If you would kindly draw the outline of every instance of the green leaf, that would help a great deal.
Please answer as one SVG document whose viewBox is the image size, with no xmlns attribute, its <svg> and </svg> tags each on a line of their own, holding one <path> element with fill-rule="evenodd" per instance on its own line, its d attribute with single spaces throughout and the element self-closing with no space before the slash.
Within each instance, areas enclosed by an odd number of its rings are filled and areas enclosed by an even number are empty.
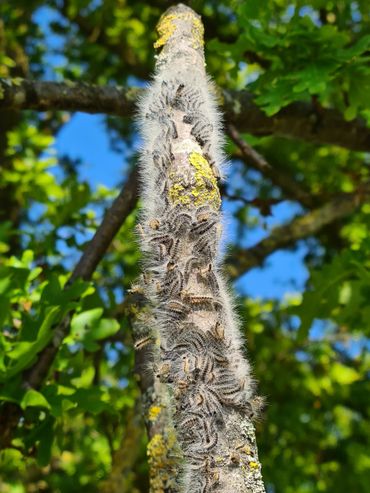
<svg viewBox="0 0 370 493">
<path fill-rule="evenodd" d="M 107 401 L 102 399 L 107 399 L 107 395 L 102 391 L 98 388 L 92 387 L 88 389 L 81 388 L 76 390 L 75 394 L 74 394 L 69 398 L 78 404 L 79 408 L 92 413 L 93 414 L 98 414 L 106 410 L 112 410 L 111 405 Z"/>
<path fill-rule="evenodd" d="M 2 327 L 7 319 L 11 316 L 11 308 L 10 301 L 4 296 L 0 295 L 0 326 Z"/>
<path fill-rule="evenodd" d="M 50 405 L 44 396 L 44 395 L 37 391 L 33 389 L 29 389 L 23 397 L 20 404 L 22 408 L 22 409 L 26 409 L 28 407 L 39 407 L 44 408 L 49 410 L 51 407 Z"/>
<path fill-rule="evenodd" d="M 117 333 L 120 328 L 120 324 L 114 319 L 101 319 L 99 323 L 94 327 L 92 329 L 90 334 L 91 338 L 95 340 L 99 340 L 107 338 Z"/>
<path fill-rule="evenodd" d="M 78 405 L 69 398 L 75 393 L 75 388 L 52 384 L 45 386 L 43 393 L 50 405 L 50 413 L 55 417 L 62 417 L 64 413 L 70 409 L 74 408 Z"/>
<path fill-rule="evenodd" d="M 82 340 L 95 323 L 95 326 L 100 319 L 103 313 L 103 308 L 98 307 L 88 310 L 78 314 L 73 317 L 71 325 L 71 335 L 75 337 L 78 340 Z"/>
<path fill-rule="evenodd" d="M 238 7 L 237 11 L 240 17 L 241 18 L 249 21 L 249 19 L 261 19 L 268 11 L 268 7 L 269 3 L 268 0 L 261 0 L 257 1 L 246 1 L 241 3 Z"/>
<path fill-rule="evenodd" d="M 71 326 L 71 335 L 69 339 L 69 343 L 74 340 L 81 341 L 86 349 L 91 352 L 97 351 L 99 349 L 99 345 L 95 341 L 104 339 L 113 335 L 119 330 L 120 326 L 116 320 L 112 319 L 101 319 L 103 312 L 103 308 L 98 307 L 85 311 L 74 316 Z"/>
<path fill-rule="evenodd" d="M 38 332 L 36 341 L 32 342 L 20 342 L 14 345 L 13 349 L 6 354 L 11 360 L 17 360 L 16 363 L 8 368 L 5 375 L 0 375 L 0 380 L 9 379 L 31 364 L 38 353 L 49 343 L 52 338 L 53 334 L 52 326 L 56 321 L 60 312 L 60 307 L 50 307 L 45 310 L 45 315 Z"/>
<path fill-rule="evenodd" d="M 360 376 L 358 372 L 352 368 L 346 366 L 339 363 L 334 363 L 331 367 L 330 374 L 333 380 L 342 385 L 347 385 L 351 384 L 356 381 L 359 380 Z"/>
<path fill-rule="evenodd" d="M 43 288 L 41 302 L 53 305 L 58 305 L 64 309 L 73 307 L 77 300 L 85 293 L 90 290 L 89 283 L 78 279 L 70 286 L 62 288 L 59 276 L 55 274 L 51 274 L 46 285 Z"/>
<path fill-rule="evenodd" d="M 50 417 L 47 420 L 47 421 L 40 431 L 38 436 L 39 440 L 39 445 L 38 445 L 36 458 L 37 462 L 40 467 L 44 467 L 48 465 L 50 461 L 52 451 L 52 447 L 54 439 L 54 418 Z"/>
<path fill-rule="evenodd" d="M 16 403 L 20 403 L 26 391 L 22 387 L 22 380 L 21 375 L 16 375 L 18 376 L 12 379 L 13 380 L 8 381 L 1 385 L 0 390 L 0 401 L 3 401 Z"/>
</svg>

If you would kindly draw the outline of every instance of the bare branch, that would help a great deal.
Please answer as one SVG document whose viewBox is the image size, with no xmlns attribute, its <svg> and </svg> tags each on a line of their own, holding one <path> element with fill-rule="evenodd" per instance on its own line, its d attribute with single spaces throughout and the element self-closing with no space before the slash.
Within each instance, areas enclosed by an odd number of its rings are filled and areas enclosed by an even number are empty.
<svg viewBox="0 0 370 493">
<path fill-rule="evenodd" d="M 320 143 L 338 145 L 352 150 L 370 152 L 370 130 L 362 119 L 358 118 L 350 122 L 345 121 L 340 113 L 333 109 L 324 109 L 318 114 L 314 104 L 299 102 L 291 104 L 272 117 L 268 117 L 253 101 L 253 95 L 245 91 L 233 91 L 223 90 L 223 103 L 226 120 L 234 125 L 241 131 L 249 132 L 255 135 L 277 135 Z M 132 116 L 134 109 L 134 103 L 141 90 L 137 88 L 123 88 L 104 86 L 97 86 L 85 84 L 68 82 L 59 83 L 18 79 L 0 79 L 0 109 L 32 109 L 40 111 L 54 110 L 79 111 L 90 113 L 103 113 L 118 116 Z"/>
<path fill-rule="evenodd" d="M 75 268 L 71 276 L 70 281 L 71 282 L 78 278 L 89 280 L 107 250 L 113 239 L 118 232 L 125 220 L 135 207 L 137 199 L 138 185 L 138 174 L 135 167 L 121 191 L 106 214 L 102 222 L 91 241 L 87 246 L 83 254 Z"/>
<path fill-rule="evenodd" d="M 253 268 L 262 265 L 265 259 L 272 253 L 293 244 L 297 241 L 317 233 L 326 226 L 353 213 L 364 201 L 369 194 L 369 188 L 363 192 L 350 194 L 341 194 L 329 202 L 322 206 L 294 219 L 288 224 L 275 228 L 268 237 L 262 240 L 252 247 L 244 250 L 236 250 L 229 255 L 227 259 L 227 272 L 230 277 L 234 279 L 244 274 Z"/>
<path fill-rule="evenodd" d="M 243 139 L 238 131 L 233 124 L 227 124 L 226 129 L 229 136 L 241 151 L 242 158 L 245 160 L 246 164 L 252 167 L 258 171 L 264 176 L 272 181 L 272 183 L 280 188 L 287 197 L 297 201 L 307 208 L 313 208 L 317 203 L 317 199 L 307 191 L 298 183 L 288 175 L 276 168 L 270 165 L 265 158 L 254 149 Z"/>
<path fill-rule="evenodd" d="M 271 117 L 267 116 L 256 104 L 253 100 L 253 95 L 247 91 L 223 91 L 224 101 L 223 103 L 226 121 L 233 124 L 240 132 L 248 132 L 256 136 L 276 135 L 293 138 L 297 138 L 322 144 L 331 144 L 357 151 L 370 152 L 370 130 L 363 119 L 357 118 L 349 122 L 345 121 L 341 113 L 334 109 L 323 109 L 318 112 L 316 107 L 313 103 L 303 102 L 296 102 L 287 106 Z"/>
<path fill-rule="evenodd" d="M 140 90 L 135 88 L 122 88 L 110 86 L 98 86 L 68 81 L 64 82 L 57 82 L 35 81 L 27 79 L 0 79 L 0 111 L 4 109 L 33 109 L 39 111 L 50 111 L 54 110 L 71 111 L 80 111 L 93 114 L 102 113 L 118 116 L 131 116 L 134 111 L 136 98 Z"/>
<path fill-rule="evenodd" d="M 97 266 L 117 233 L 127 217 L 135 207 L 137 196 L 138 179 L 136 167 L 106 214 L 101 224 L 97 230 L 94 236 L 88 245 L 72 273 L 68 283 L 70 284 L 79 278 L 86 280 L 90 280 Z M 32 368 L 27 371 L 27 375 L 25 380 L 27 387 L 36 388 L 40 386 L 48 372 L 59 348 L 59 343 L 52 339 L 52 342 L 40 352 L 38 360 Z M 72 313 L 69 313 L 54 330 L 58 341 L 62 340 L 68 333 Z"/>
</svg>

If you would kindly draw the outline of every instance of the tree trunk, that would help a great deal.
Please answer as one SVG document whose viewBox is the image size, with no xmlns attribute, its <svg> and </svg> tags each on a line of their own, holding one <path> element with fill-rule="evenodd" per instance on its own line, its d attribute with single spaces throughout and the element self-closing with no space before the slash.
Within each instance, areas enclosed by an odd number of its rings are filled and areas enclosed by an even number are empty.
<svg viewBox="0 0 370 493">
<path fill-rule="evenodd" d="M 140 229 L 144 263 L 143 283 L 145 294 L 150 302 L 150 318 L 142 317 L 142 327 L 150 327 L 151 333 L 144 333 L 137 343 L 138 349 L 151 339 L 155 340 L 153 351 L 155 381 L 150 390 L 161 388 L 159 409 L 165 408 L 172 422 L 152 434 L 150 444 L 153 448 L 153 437 L 163 445 L 163 436 L 175 435 L 181 458 L 181 473 L 167 472 L 166 485 L 155 483 L 152 474 L 152 491 L 179 491 L 195 493 L 218 492 L 264 492 L 252 421 L 259 399 L 254 396 L 254 386 L 248 363 L 243 354 L 239 325 L 228 290 L 220 273 L 219 250 L 222 217 L 220 211 L 221 201 L 217 183 L 222 171 L 223 158 L 219 116 L 215 103 L 214 88 L 206 76 L 203 46 L 203 26 L 199 16 L 182 4 L 167 10 L 157 26 L 160 37 L 154 47 L 161 49 L 156 61 L 156 75 L 140 104 L 140 127 L 144 140 L 141 162 L 142 195 L 143 209 Z"/>
</svg>

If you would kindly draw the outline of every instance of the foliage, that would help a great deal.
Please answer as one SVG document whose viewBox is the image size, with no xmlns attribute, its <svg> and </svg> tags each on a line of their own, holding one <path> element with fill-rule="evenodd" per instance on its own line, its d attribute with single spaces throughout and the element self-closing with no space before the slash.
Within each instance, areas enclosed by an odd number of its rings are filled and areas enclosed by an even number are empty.
<svg viewBox="0 0 370 493">
<path fill-rule="evenodd" d="M 13 440 L 0 454 L 1 471 L 0 490 L 5 493 L 60 492 L 148 491 L 144 423 L 132 418 L 139 414 L 139 392 L 133 371 L 134 363 L 129 317 L 123 301 L 139 270 L 139 256 L 133 228 L 138 211 L 132 211 L 90 282 L 78 280 L 66 287 L 68 277 L 116 192 L 81 180 L 78 163 L 69 156 L 57 156 L 56 145 L 59 133 L 69 121 L 65 114 L 50 111 L 42 114 L 6 112 L 0 115 L 0 196 L 2 205 L 0 232 L 0 397 L 3 407 L 12 402 L 22 409 L 24 418 L 16 430 Z M 370 208 L 365 202 L 356 212 L 303 242 L 308 279 L 304 286 L 280 299 L 260 299 L 240 294 L 239 304 L 250 355 L 261 392 L 267 399 L 266 414 L 256 426 L 264 477 L 271 493 L 367 492 L 370 465 L 367 452 L 369 429 L 368 381 L 370 246 L 367 236 Z M 323 108 L 336 108 L 349 121 L 359 117 L 369 120 L 370 56 L 370 15 L 367 0 L 330 2 L 321 0 L 217 1 L 196 0 L 190 4 L 204 16 L 208 69 L 221 87 L 243 89 L 247 86 L 264 112 L 271 116 L 293 102 L 312 102 L 317 109 L 317 132 Z M 81 80 L 101 84 L 142 85 L 153 69 L 154 26 L 167 1 L 16 0 L 0 3 L 0 76 Z M 368 155 L 342 148 L 268 136 L 244 137 L 277 169 L 293 178 L 321 203 L 339 193 L 359 191 L 369 180 Z M 274 213 L 282 205 L 292 211 L 305 209 L 267 178 L 244 165 L 231 144 L 227 147 L 233 159 L 229 178 L 224 191 L 236 248 L 250 244 L 244 234 L 269 235 Z M 66 313 L 73 313 L 69 334 L 62 342 L 55 361 L 42 387 L 36 390 L 23 386 L 28 371 Z M 105 118 L 106 130 L 114 146 L 124 148 L 129 162 L 138 143 L 132 121 Z M 278 207 L 256 207 L 255 197 L 267 203 L 273 199 L 279 202 Z M 134 434 L 137 445 L 135 451 L 127 445 Z"/>
</svg>

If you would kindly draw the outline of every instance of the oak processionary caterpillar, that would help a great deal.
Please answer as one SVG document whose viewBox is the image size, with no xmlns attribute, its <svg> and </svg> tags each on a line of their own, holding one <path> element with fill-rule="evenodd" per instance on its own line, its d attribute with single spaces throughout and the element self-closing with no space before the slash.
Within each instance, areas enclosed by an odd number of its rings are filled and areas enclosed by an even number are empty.
<svg viewBox="0 0 370 493">
<path fill-rule="evenodd" d="M 182 488 L 184 492 L 196 493 L 227 490 L 220 465 L 225 468 L 235 467 L 235 453 L 247 466 L 251 458 L 250 448 L 242 444 L 249 442 L 247 433 L 243 436 L 233 430 L 234 422 L 244 415 L 251 417 L 255 411 L 253 398 L 254 386 L 248 363 L 243 354 L 239 323 L 228 291 L 219 269 L 219 246 L 221 231 L 220 197 L 217 182 L 222 174 L 224 159 L 222 151 L 223 139 L 219 114 L 215 102 L 213 86 L 202 69 L 189 70 L 188 55 L 179 42 L 179 51 L 172 55 L 170 51 L 162 58 L 159 54 L 155 78 L 140 102 L 138 122 L 144 143 L 141 154 L 141 185 L 142 211 L 140 225 L 140 240 L 144 258 L 144 289 L 153 311 L 152 325 L 143 338 L 144 342 L 156 339 L 160 341 L 160 359 L 153 370 L 157 378 L 167 383 L 173 408 L 173 419 L 178 441 L 184 457 Z"/>
</svg>

